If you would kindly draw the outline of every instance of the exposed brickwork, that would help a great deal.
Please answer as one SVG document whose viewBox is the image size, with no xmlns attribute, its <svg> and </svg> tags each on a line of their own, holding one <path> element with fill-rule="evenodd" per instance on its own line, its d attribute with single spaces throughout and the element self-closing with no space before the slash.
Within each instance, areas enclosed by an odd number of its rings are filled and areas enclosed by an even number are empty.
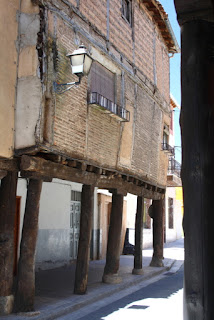
<svg viewBox="0 0 214 320">
<path fill-rule="evenodd" d="M 88 19 L 90 23 L 94 24 L 99 30 L 99 31 L 105 35 L 106 35 L 107 31 L 107 25 L 106 18 L 107 10 L 106 6 L 107 2 L 106 0 L 98 0 L 100 1 L 94 0 L 83 0 L 85 1 L 80 1 L 80 10 L 83 15 Z"/>
<path fill-rule="evenodd" d="M 159 30 L 146 9 L 135 2 L 134 7 L 134 22 L 132 26 L 122 17 L 120 0 L 111 0 L 108 12 L 107 1 L 88 1 L 69 1 L 72 5 L 79 8 L 81 15 L 72 13 L 72 20 L 63 21 L 61 13 L 48 13 L 49 19 L 49 37 L 52 48 L 52 57 L 49 61 L 49 86 L 51 86 L 51 79 L 63 82 L 78 80 L 71 73 L 69 61 L 65 56 L 68 52 L 72 52 L 80 43 L 84 43 L 89 50 L 96 47 L 103 59 L 98 61 L 108 60 L 108 69 L 113 70 L 120 70 L 115 74 L 116 84 L 116 101 L 119 105 L 124 104 L 125 108 L 131 112 L 130 123 L 122 123 L 106 113 L 87 104 L 87 93 L 90 87 L 90 76 L 83 78 L 81 85 L 61 95 L 56 95 L 53 101 L 55 108 L 54 115 L 53 138 L 54 149 L 71 157 L 85 160 L 89 163 L 96 164 L 104 168 L 108 168 L 140 177 L 155 184 L 165 185 L 168 160 L 166 154 L 161 151 L 161 146 L 163 130 L 163 124 L 167 122 L 169 106 L 169 61 L 167 49 Z M 107 21 L 109 16 L 109 31 Z M 134 76 L 135 69 L 138 74 Z M 81 29 L 77 29 L 78 24 Z"/>
<path fill-rule="evenodd" d="M 99 110 L 92 108 L 94 107 L 89 107 L 88 122 L 88 137 L 87 154 L 88 158 L 93 160 L 96 163 L 102 163 L 104 167 L 116 167 L 117 161 L 117 156 L 119 144 L 120 124 L 118 121 L 106 114 Z"/>
</svg>

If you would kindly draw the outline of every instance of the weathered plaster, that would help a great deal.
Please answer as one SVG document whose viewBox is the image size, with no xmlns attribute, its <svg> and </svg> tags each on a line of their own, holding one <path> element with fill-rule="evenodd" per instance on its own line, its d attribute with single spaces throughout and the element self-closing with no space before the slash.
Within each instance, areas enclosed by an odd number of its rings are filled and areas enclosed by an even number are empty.
<svg viewBox="0 0 214 320">
<path fill-rule="evenodd" d="M 32 0 L 22 0 L 21 3 L 21 12 L 29 14 L 34 14 L 39 13 L 39 6 L 38 6 L 34 4 L 33 4 Z"/>
<path fill-rule="evenodd" d="M 36 48 L 36 46 L 28 46 L 24 48 L 23 47 L 20 51 L 19 58 L 19 64 L 18 77 L 20 78 L 30 76 L 35 76 L 37 75 L 38 61 L 38 56 Z"/>
<path fill-rule="evenodd" d="M 18 80 L 17 91 L 17 98 L 16 115 L 15 138 L 15 149 L 23 148 L 33 146 L 36 142 L 36 138 L 35 134 L 37 123 L 39 120 L 40 111 L 41 103 L 41 84 L 40 80 L 36 77 L 27 77 Z"/>
<path fill-rule="evenodd" d="M 0 0 L 0 40 L 1 44 L 0 51 L 1 60 L 0 69 L 0 98 L 1 102 L 0 107 L 0 143 L 1 147 L 0 152 L 0 157 L 11 157 L 13 153 L 14 137 L 14 115 L 15 95 L 16 79 L 17 57 L 17 53 L 15 43 L 18 33 L 18 24 L 16 20 L 16 14 L 19 7 L 19 0 L 10 1 L 6 0 Z"/>
<path fill-rule="evenodd" d="M 37 44 L 37 33 L 39 32 L 40 28 L 40 19 L 38 14 L 31 14 L 21 13 L 20 16 L 20 47 L 22 48 L 28 46 L 33 46 Z"/>
</svg>

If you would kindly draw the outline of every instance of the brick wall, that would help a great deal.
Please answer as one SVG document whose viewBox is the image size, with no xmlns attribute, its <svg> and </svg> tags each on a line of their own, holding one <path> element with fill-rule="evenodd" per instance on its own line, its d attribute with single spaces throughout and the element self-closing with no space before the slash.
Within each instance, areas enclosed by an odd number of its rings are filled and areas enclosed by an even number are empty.
<svg viewBox="0 0 214 320">
<path fill-rule="evenodd" d="M 108 1 L 88 1 L 69 1 L 74 6 L 72 15 L 65 18 L 61 11 L 48 12 L 48 41 L 49 45 L 48 64 L 48 76 L 47 83 L 51 91 L 52 81 L 65 82 L 77 80 L 71 73 L 69 61 L 65 54 L 73 51 L 79 44 L 84 43 L 93 56 L 95 51 L 99 62 L 116 74 L 116 102 L 131 112 L 130 122 L 125 123 L 121 122 L 100 110 L 87 105 L 87 95 L 90 85 L 90 76 L 82 79 L 81 85 L 61 95 L 53 95 L 52 104 L 53 125 L 46 144 L 53 145 L 54 149 L 72 158 L 83 159 L 90 163 L 106 168 L 118 170 L 165 186 L 168 158 L 161 150 L 162 135 L 164 119 L 168 119 L 169 103 L 169 60 L 165 44 L 158 30 L 151 17 L 144 7 L 134 3 L 134 24 L 133 29 L 121 15 L 121 1 L 117 0 L 110 1 L 109 11 L 107 5 Z"/>
</svg>

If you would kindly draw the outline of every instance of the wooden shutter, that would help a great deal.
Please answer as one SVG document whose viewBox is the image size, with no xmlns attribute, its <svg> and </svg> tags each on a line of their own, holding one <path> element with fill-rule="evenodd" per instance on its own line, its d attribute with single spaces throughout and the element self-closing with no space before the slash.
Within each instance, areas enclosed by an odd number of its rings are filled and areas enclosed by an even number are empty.
<svg viewBox="0 0 214 320">
<path fill-rule="evenodd" d="M 114 73 L 113 73 L 104 67 L 100 64 L 96 62 L 94 62 L 91 69 L 91 74 L 90 91 L 92 92 L 96 92 L 100 94 L 104 97 L 114 102 L 115 102 L 115 77 Z"/>
</svg>

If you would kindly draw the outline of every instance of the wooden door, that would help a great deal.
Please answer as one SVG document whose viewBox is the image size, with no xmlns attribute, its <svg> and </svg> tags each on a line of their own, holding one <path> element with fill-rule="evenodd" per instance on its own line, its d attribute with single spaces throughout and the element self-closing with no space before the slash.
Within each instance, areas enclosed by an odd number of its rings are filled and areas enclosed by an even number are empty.
<svg viewBox="0 0 214 320">
<path fill-rule="evenodd" d="M 70 214 L 70 255 L 71 259 L 75 259 L 77 258 L 78 248 L 79 239 L 80 227 L 80 222 L 81 206 L 81 202 L 79 201 L 71 201 Z"/>
</svg>

